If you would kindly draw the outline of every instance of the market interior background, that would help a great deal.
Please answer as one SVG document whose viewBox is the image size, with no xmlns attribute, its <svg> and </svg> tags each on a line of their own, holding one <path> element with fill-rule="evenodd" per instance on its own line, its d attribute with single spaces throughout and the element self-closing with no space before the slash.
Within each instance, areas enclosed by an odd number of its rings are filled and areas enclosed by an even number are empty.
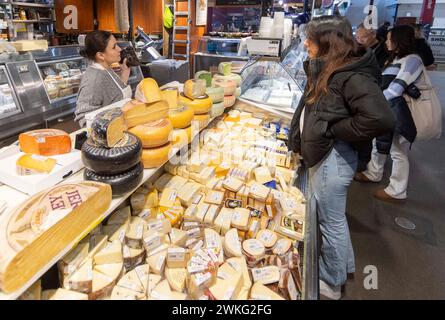
<svg viewBox="0 0 445 320">
<path fill-rule="evenodd" d="M 350 191 L 347 212 L 356 259 L 357 270 L 354 277 L 348 280 L 344 299 L 443 299 L 445 295 L 445 275 L 443 271 L 445 256 L 445 198 L 443 161 L 445 157 L 444 138 L 440 140 L 414 143 L 410 155 L 411 172 L 408 201 L 403 204 L 389 204 L 373 199 L 373 190 L 387 184 L 389 169 L 381 183 L 364 185 L 354 182 Z M 48 40 L 50 45 L 68 45 L 77 42 L 78 33 L 85 33 L 96 28 L 117 31 L 114 19 L 114 9 L 109 0 L 83 1 L 82 0 L 35 1 L 48 7 L 41 7 L 52 11 L 50 16 L 44 16 L 41 10 L 37 10 L 37 15 L 24 19 L 15 16 L 16 7 L 10 13 L 2 0 L 0 4 L 6 27 L 2 32 L 2 39 L 26 39 L 30 37 Z M 254 6 L 217 6 L 219 0 L 208 0 L 209 12 L 206 25 L 192 25 L 190 55 L 200 51 L 200 37 L 211 29 L 226 31 L 221 17 L 229 15 L 234 18 L 247 17 L 252 20 L 258 20 L 264 8 L 260 5 Z M 155 40 L 165 37 L 161 50 L 168 51 L 168 33 L 163 27 L 163 6 L 173 2 L 159 0 L 133 1 L 135 26 L 139 25 Z M 423 0 L 378 0 L 373 2 L 379 9 L 379 25 L 385 21 L 393 23 L 419 22 Z M 435 47 L 437 70 L 430 73 L 440 98 L 445 120 L 445 75 L 442 71 L 445 67 L 441 60 L 443 48 Z M 79 128 L 73 120 L 73 104 L 68 111 L 53 114 L 44 123 L 49 127 L 74 132 Z M 69 3 L 79 7 L 79 31 L 66 30 L 59 17 L 63 17 L 62 8 Z M 370 3 L 366 0 L 352 0 L 345 14 L 354 26 L 363 21 L 363 8 Z M 445 33 L 445 3 L 436 3 L 434 24 L 428 26 L 438 37 Z M 367 266 L 375 266 L 378 272 L 378 288 L 367 290 L 364 285 L 367 274 L 363 272 Z M 278 9 L 282 4 L 295 5 L 301 12 L 305 5 L 303 1 L 275 1 Z M 395 222 L 404 217 L 416 227 L 412 230 L 404 229 Z M 3 134 L 0 138 L 1 147 L 16 140 L 16 135 Z M 143 76 L 153 75 L 156 68 L 147 65 L 142 67 Z M 57 271 L 53 269 L 44 278 L 49 284 Z M 188 72 L 193 72 L 193 64 L 205 62 L 189 59 Z M 194 20 L 196 7 L 193 3 L 192 16 Z M 251 30 L 255 30 L 255 23 L 251 23 Z M 186 49 L 182 48 L 181 54 L 186 54 Z M 387 162 L 388 169 L 392 163 Z"/>
</svg>

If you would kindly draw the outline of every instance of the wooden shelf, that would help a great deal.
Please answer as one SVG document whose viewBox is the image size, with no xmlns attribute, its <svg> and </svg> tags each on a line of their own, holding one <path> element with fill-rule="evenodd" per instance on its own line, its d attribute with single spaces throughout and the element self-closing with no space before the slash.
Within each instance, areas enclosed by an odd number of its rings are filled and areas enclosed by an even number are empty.
<svg viewBox="0 0 445 320">
<path fill-rule="evenodd" d="M 13 23 L 51 23 L 54 21 L 51 19 L 43 19 L 39 20 L 13 20 Z"/>
<path fill-rule="evenodd" d="M 32 7 L 41 8 L 54 8 L 54 5 L 43 4 L 37 3 L 19 2 L 12 2 L 11 4 L 14 6 Z"/>
</svg>

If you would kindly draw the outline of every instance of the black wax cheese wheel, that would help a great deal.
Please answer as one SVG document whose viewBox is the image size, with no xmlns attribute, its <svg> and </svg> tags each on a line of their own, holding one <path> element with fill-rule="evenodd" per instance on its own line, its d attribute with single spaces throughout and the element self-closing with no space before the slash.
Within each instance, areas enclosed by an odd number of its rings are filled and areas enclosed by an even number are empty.
<svg viewBox="0 0 445 320">
<path fill-rule="evenodd" d="M 123 113 L 120 108 L 116 108 L 104 111 L 96 115 L 91 125 L 91 138 L 95 143 L 97 145 L 110 148 L 115 146 L 123 137 L 124 132 L 125 128 Z"/>
<path fill-rule="evenodd" d="M 111 175 L 104 175 L 98 174 L 90 170 L 85 169 L 84 174 L 84 179 L 88 181 L 92 181 L 105 183 L 111 185 L 113 197 L 118 197 L 132 190 L 137 187 L 140 182 L 142 181 L 144 168 L 142 163 L 140 162 L 128 171 L 123 173 Z"/>
<path fill-rule="evenodd" d="M 142 143 L 139 138 L 132 134 L 125 131 L 124 137 L 114 148 L 107 148 L 96 145 L 90 137 L 82 146 L 82 160 L 86 168 L 98 174 L 116 174 L 127 171 L 141 161 L 142 149 Z"/>
</svg>

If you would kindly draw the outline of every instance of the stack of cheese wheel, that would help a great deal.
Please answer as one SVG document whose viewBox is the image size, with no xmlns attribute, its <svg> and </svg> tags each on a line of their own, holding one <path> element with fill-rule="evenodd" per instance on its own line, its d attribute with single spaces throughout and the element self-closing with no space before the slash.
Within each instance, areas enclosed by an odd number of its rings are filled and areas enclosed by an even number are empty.
<svg viewBox="0 0 445 320">
<path fill-rule="evenodd" d="M 224 111 L 224 89 L 219 86 L 212 86 L 212 73 L 207 71 L 200 71 L 195 74 L 195 79 L 201 79 L 206 81 L 206 93 L 212 101 L 212 107 L 210 113 L 210 117 L 216 117 L 221 115 Z"/>
<path fill-rule="evenodd" d="M 212 101 L 206 93 L 207 84 L 206 80 L 200 79 L 194 79 L 190 80 L 187 80 L 184 85 L 184 92 L 180 94 L 179 99 L 179 105 L 190 108 L 194 111 L 194 122 L 197 122 L 199 129 L 203 128 L 209 123 L 210 119 L 210 113 L 212 106 Z"/>
<path fill-rule="evenodd" d="M 168 161 L 170 151 L 172 146 L 169 138 L 174 127 L 169 115 L 170 104 L 175 104 L 175 92 L 168 90 L 162 92 L 155 80 L 146 77 L 139 85 L 140 91 L 143 93 L 146 103 L 134 101 L 129 102 L 123 108 L 129 131 L 140 139 L 143 147 L 142 156 L 142 162 L 145 168 L 156 168 L 161 166 Z"/>
<path fill-rule="evenodd" d="M 123 195 L 138 185 L 142 179 L 143 175 L 143 166 L 141 162 L 142 143 L 139 138 L 129 132 L 125 132 L 126 128 L 124 120 L 122 109 L 116 108 L 99 113 L 92 122 L 90 138 L 82 145 L 82 160 L 86 168 L 84 172 L 84 176 L 85 180 L 107 183 L 111 186 L 114 197 Z"/>
<path fill-rule="evenodd" d="M 212 86 L 221 86 L 225 89 L 224 106 L 226 108 L 232 107 L 235 103 L 237 98 L 241 95 L 241 85 L 242 79 L 240 75 L 232 73 L 232 62 L 221 62 L 218 67 L 218 73 L 213 76 Z"/>
<path fill-rule="evenodd" d="M 181 147 L 191 142 L 192 128 L 191 124 L 194 118 L 194 110 L 186 105 L 179 104 L 178 97 L 179 99 L 179 92 L 177 87 L 167 87 L 161 91 L 161 95 L 163 99 L 168 102 L 169 106 L 169 119 L 174 129 L 170 136 L 170 140 L 173 146 Z"/>
</svg>

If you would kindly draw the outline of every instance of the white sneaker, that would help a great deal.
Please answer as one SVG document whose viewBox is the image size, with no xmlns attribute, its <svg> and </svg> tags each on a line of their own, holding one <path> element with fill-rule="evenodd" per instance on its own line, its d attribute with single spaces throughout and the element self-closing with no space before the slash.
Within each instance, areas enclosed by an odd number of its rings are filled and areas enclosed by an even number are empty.
<svg viewBox="0 0 445 320">
<path fill-rule="evenodd" d="M 331 286 L 326 283 L 322 280 L 320 280 L 319 283 L 320 291 L 320 295 L 324 295 L 323 296 L 332 300 L 339 300 L 341 297 L 341 286 Z"/>
</svg>

